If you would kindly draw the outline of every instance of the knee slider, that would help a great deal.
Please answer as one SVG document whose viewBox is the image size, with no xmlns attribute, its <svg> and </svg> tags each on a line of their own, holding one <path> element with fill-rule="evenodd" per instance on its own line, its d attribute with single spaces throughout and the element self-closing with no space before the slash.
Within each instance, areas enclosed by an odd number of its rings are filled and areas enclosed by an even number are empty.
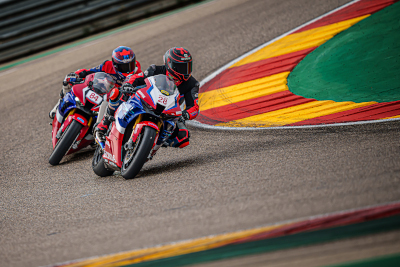
<svg viewBox="0 0 400 267">
<path fill-rule="evenodd" d="M 117 101 L 120 97 L 120 93 L 118 88 L 113 88 L 110 94 L 109 99 L 112 101 Z"/>
</svg>

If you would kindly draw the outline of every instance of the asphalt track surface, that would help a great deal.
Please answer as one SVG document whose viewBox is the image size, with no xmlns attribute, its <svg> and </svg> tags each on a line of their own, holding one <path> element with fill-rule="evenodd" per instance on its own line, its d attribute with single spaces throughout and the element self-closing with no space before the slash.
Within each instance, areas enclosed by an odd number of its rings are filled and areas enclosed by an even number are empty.
<svg viewBox="0 0 400 267">
<path fill-rule="evenodd" d="M 246 229 L 311 216 L 400 200 L 399 121 L 360 125 L 304 129 L 237 131 L 207 130 L 191 127 L 191 145 L 183 149 L 162 149 L 152 161 L 146 164 L 137 179 L 126 181 L 120 175 L 104 178 L 97 177 L 91 169 L 92 152 L 88 151 L 67 157 L 59 166 L 53 167 L 47 163 L 51 150 L 51 128 L 47 114 L 56 101 L 63 77 L 72 70 L 96 65 L 109 57 L 112 49 L 119 45 L 132 46 L 143 67 L 153 63 L 162 64 L 162 54 L 171 46 L 183 46 L 189 49 L 195 58 L 194 75 L 200 81 L 225 64 L 258 46 L 308 21 L 344 4 L 349 1 L 272 0 L 268 1 L 216 0 L 179 13 L 0 72 L 0 148 L 0 260 L 1 266 L 40 266 L 152 246 L 176 241 Z M 287 252 L 274 253 L 285 267 Z M 371 242 L 373 250 L 383 249 L 382 242 Z M 398 235 L 389 235 L 389 244 L 398 242 Z M 357 250 L 358 245 L 348 245 L 349 250 Z M 331 257 L 335 259 L 335 250 L 330 250 Z M 366 251 L 369 257 L 375 254 Z M 321 264 L 330 262 L 322 260 Z"/>
</svg>

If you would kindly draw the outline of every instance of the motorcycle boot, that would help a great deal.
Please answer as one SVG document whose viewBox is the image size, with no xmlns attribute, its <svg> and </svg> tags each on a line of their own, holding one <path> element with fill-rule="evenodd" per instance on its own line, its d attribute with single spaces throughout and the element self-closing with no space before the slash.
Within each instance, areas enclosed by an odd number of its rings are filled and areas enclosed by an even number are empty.
<svg viewBox="0 0 400 267">
<path fill-rule="evenodd" d="M 95 125 L 94 130 L 95 135 L 97 135 L 103 140 L 105 140 L 105 136 L 107 133 L 109 126 L 111 122 L 106 115 L 102 120 L 102 121 Z"/>
<path fill-rule="evenodd" d="M 49 113 L 49 117 L 50 119 L 54 119 L 57 109 L 60 103 L 60 100 L 58 100 L 58 101 L 51 111 Z"/>
<path fill-rule="evenodd" d="M 93 132 L 95 137 L 98 136 L 101 140 L 105 142 L 105 137 L 112 122 L 113 120 L 114 122 L 114 113 L 116 112 L 108 107 L 107 107 L 106 111 L 102 119 L 99 123 L 95 124 L 93 128 L 94 129 Z"/>
<path fill-rule="evenodd" d="M 183 148 L 189 145 L 189 140 L 190 134 L 184 122 L 184 120 L 179 120 L 173 134 L 171 135 L 169 139 L 165 141 L 165 143 L 161 146 L 166 147 L 171 146 L 169 147 Z"/>
<path fill-rule="evenodd" d="M 59 95 L 59 99 L 56 104 L 53 108 L 49 113 L 49 117 L 50 119 L 54 119 L 56 112 L 65 94 L 64 91 L 64 85 Z"/>
</svg>

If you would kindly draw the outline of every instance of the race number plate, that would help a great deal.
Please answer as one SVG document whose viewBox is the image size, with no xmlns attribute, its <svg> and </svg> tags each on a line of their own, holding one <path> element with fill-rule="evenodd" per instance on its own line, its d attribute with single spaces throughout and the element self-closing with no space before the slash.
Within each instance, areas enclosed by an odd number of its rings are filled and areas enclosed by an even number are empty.
<svg viewBox="0 0 400 267">
<path fill-rule="evenodd" d="M 162 105 L 165 106 L 167 105 L 168 99 L 167 97 L 163 95 L 159 95 L 158 97 L 158 101 L 157 102 Z"/>
<path fill-rule="evenodd" d="M 91 102 L 96 104 L 100 104 L 102 102 L 103 98 L 99 95 L 93 91 L 92 90 L 88 90 L 87 95 L 86 93 L 86 98 Z"/>
</svg>

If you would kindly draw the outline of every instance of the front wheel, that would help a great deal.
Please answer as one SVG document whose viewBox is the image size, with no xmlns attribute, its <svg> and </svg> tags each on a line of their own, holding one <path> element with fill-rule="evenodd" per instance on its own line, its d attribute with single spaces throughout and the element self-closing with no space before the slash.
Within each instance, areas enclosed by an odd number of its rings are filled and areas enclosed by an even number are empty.
<svg viewBox="0 0 400 267">
<path fill-rule="evenodd" d="M 125 151 L 125 155 L 122 163 L 121 174 L 125 179 L 133 179 L 139 172 L 145 163 L 154 143 L 155 138 L 158 132 L 153 128 L 149 127 L 144 127 L 137 140 L 135 145 L 132 149 Z"/>
<path fill-rule="evenodd" d="M 78 122 L 74 120 L 73 120 L 70 125 L 68 125 L 66 130 L 63 133 L 57 143 L 49 159 L 49 163 L 54 166 L 54 165 L 58 165 L 62 158 L 66 155 L 73 143 L 75 141 L 79 134 L 83 126 L 83 125 Z"/>
<path fill-rule="evenodd" d="M 115 172 L 107 169 L 104 164 L 104 160 L 102 156 L 103 154 L 100 146 L 97 146 L 97 147 L 94 154 L 92 162 L 92 168 L 95 173 L 96 174 L 101 177 L 104 177 L 112 175 Z"/>
</svg>

